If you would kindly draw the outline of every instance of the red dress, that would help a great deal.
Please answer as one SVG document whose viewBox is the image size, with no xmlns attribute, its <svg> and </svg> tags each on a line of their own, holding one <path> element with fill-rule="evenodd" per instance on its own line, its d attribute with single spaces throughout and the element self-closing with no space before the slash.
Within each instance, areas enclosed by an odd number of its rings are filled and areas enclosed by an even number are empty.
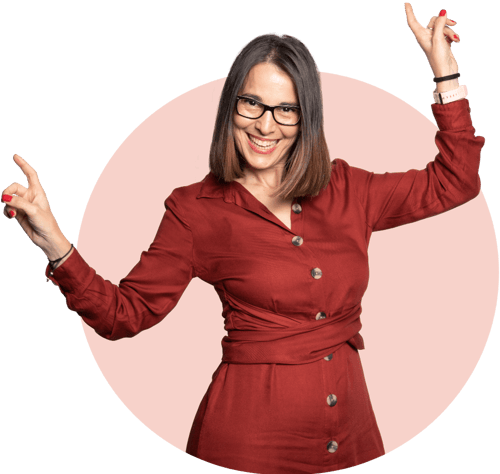
<svg viewBox="0 0 500 474">
<path fill-rule="evenodd" d="M 333 160 L 330 184 L 315 197 L 295 198 L 291 209 L 291 230 L 238 182 L 222 183 L 211 172 L 200 182 L 174 189 L 165 202 L 166 210 L 154 240 L 128 275 L 117 286 L 97 275 L 76 250 L 51 276 L 48 265 L 45 274 L 60 287 L 70 309 L 77 312 L 101 337 L 111 340 L 132 336 L 159 323 L 173 309 L 192 278 L 197 277 L 213 285 L 221 300 L 227 336 L 222 339 L 223 356 L 195 417 L 187 445 L 187 453 L 220 466 L 253 473 L 319 473 L 347 468 L 384 455 L 384 448 L 367 389 L 358 351 L 364 347 L 360 331 L 361 301 L 369 280 L 368 245 L 372 232 L 391 228 L 434 216 L 470 201 L 480 193 L 479 164 L 485 137 L 475 136 L 467 98 L 444 105 L 431 104 L 439 129 L 435 140 L 440 153 L 423 170 L 378 174 L 354 167 L 341 159 Z"/>
</svg>

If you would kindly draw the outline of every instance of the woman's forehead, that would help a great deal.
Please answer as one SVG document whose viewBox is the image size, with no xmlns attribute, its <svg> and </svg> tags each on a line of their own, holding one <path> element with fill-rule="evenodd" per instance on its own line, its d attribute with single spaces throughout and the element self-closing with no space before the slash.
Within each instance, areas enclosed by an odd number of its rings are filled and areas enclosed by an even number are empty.
<svg viewBox="0 0 500 474">
<path fill-rule="evenodd" d="M 263 101 L 279 102 L 284 101 L 297 101 L 294 83 L 290 76 L 275 65 L 271 63 L 261 63 L 252 67 L 245 79 L 240 93 L 251 93 L 261 97 Z"/>
</svg>

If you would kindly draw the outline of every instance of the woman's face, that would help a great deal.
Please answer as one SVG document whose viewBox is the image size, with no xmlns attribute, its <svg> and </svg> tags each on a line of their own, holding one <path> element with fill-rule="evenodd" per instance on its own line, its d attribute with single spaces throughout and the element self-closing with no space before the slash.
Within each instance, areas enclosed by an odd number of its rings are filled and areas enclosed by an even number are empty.
<svg viewBox="0 0 500 474">
<path fill-rule="evenodd" d="M 261 170 L 272 168 L 279 166 L 284 166 L 289 149 L 295 141 L 299 132 L 300 124 L 293 126 L 284 126 L 277 123 L 274 119 L 270 111 L 266 111 L 263 116 L 257 119 L 249 119 L 238 115 L 235 110 L 233 118 L 233 132 L 237 148 L 245 159 L 249 167 Z M 288 75 L 273 64 L 267 63 L 261 63 L 256 65 L 250 70 L 238 95 L 253 98 L 267 105 L 273 106 L 282 104 L 293 105 L 299 105 L 293 81 Z"/>
</svg>

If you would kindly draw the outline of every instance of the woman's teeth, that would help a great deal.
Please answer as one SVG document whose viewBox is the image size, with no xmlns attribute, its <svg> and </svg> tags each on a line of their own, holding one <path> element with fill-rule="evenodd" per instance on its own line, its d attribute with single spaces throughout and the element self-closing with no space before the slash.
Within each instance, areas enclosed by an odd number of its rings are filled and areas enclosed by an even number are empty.
<svg viewBox="0 0 500 474">
<path fill-rule="evenodd" d="M 277 145 L 277 144 L 279 140 L 269 141 L 263 141 L 256 138 L 250 135 L 248 135 L 251 142 L 258 147 L 264 150 L 272 148 Z"/>
</svg>

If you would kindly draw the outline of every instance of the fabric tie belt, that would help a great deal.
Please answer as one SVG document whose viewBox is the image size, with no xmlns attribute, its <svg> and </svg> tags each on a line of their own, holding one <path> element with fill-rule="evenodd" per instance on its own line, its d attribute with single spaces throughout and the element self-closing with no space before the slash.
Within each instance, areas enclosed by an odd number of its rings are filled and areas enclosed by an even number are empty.
<svg viewBox="0 0 500 474">
<path fill-rule="evenodd" d="M 273 312 L 251 305 L 224 291 L 222 298 L 225 328 L 228 333 L 221 341 L 223 351 L 222 362 L 245 364 L 264 363 L 287 364 L 305 364 L 317 361 L 338 350 L 343 344 L 348 343 L 358 350 L 364 349 L 364 341 L 359 332 L 361 328 L 361 304 L 346 308 L 327 315 L 325 319 L 301 321 L 290 316 Z"/>
</svg>

